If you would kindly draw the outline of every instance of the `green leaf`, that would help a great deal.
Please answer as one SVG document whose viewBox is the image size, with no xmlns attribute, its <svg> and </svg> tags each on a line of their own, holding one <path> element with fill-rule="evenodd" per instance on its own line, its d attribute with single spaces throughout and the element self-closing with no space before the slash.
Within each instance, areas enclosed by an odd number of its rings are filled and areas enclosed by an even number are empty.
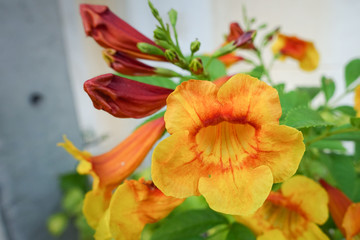
<svg viewBox="0 0 360 240">
<path fill-rule="evenodd" d="M 282 109 L 282 115 L 280 120 L 282 123 L 285 119 L 288 112 L 288 111 L 301 106 L 308 107 L 310 102 L 310 98 L 308 94 L 305 92 L 303 92 L 295 90 L 296 91 L 292 91 L 285 93 L 280 93 L 279 91 L 279 96 Z"/>
<path fill-rule="evenodd" d="M 138 76 L 130 76 L 119 73 L 116 72 L 115 74 L 122 77 L 136 81 L 152 85 L 162 87 L 171 89 L 175 89 L 177 85 L 169 78 L 164 77 L 152 76 L 142 76 L 144 77 Z"/>
<path fill-rule="evenodd" d="M 299 92 L 307 93 L 311 101 L 320 91 L 320 88 L 318 87 L 298 87 L 296 90 Z"/>
<path fill-rule="evenodd" d="M 356 80 L 360 77 L 360 59 L 354 59 L 348 63 L 345 68 L 345 77 L 346 85 L 347 87 Z"/>
<path fill-rule="evenodd" d="M 206 56 L 200 56 L 201 61 L 202 59 L 203 65 L 203 66 L 207 66 L 205 70 L 207 71 L 210 77 L 210 80 L 214 80 L 227 74 L 225 65 L 219 60 L 215 58 L 216 59 L 212 59 L 208 67 L 207 64 L 210 59 L 210 57 Z"/>
<path fill-rule="evenodd" d="M 331 164 L 330 171 L 332 176 L 336 182 L 337 187 L 338 187 L 348 196 L 353 196 L 355 189 L 356 174 L 352 160 L 352 158 L 348 156 L 344 155 L 331 154 L 332 162 L 332 166 Z"/>
<path fill-rule="evenodd" d="M 227 240 L 255 240 L 256 238 L 254 234 L 246 227 L 236 222 L 234 222 L 231 227 L 226 239 Z"/>
<path fill-rule="evenodd" d="M 322 140 L 321 140 L 316 142 L 315 142 L 309 146 L 312 146 L 310 147 L 324 150 L 323 149 L 335 150 L 345 152 L 346 150 L 343 145 L 341 141 Z"/>
<path fill-rule="evenodd" d="M 84 193 L 88 191 L 90 188 L 88 182 L 88 177 L 85 175 L 81 175 L 76 172 L 71 172 L 73 173 L 68 173 L 60 176 L 59 178 L 61 190 L 65 192 L 69 191 L 70 189 L 77 188 L 81 189 Z"/>
<path fill-rule="evenodd" d="M 298 107 L 289 111 L 285 119 L 284 124 L 295 128 L 306 128 L 310 127 L 327 126 L 332 124 L 323 120 L 319 113 L 309 108 L 305 107 Z"/>
<path fill-rule="evenodd" d="M 272 86 L 277 90 L 279 95 L 280 95 L 284 94 L 285 86 L 285 84 L 283 83 L 282 83 Z"/>
<path fill-rule="evenodd" d="M 174 27 L 175 27 L 177 20 L 177 11 L 173 9 L 171 9 L 168 13 L 168 14 L 170 21 L 171 25 Z"/>
<path fill-rule="evenodd" d="M 213 211 L 209 209 L 205 209 L 201 210 L 193 210 L 181 213 L 164 220 L 163 224 L 159 228 L 155 230 L 150 240 L 180 240 L 194 238 L 199 237 L 203 234 L 208 230 L 218 225 L 228 223 L 226 218 L 220 214 Z"/>
<path fill-rule="evenodd" d="M 260 79 L 262 76 L 264 72 L 264 67 L 262 66 L 257 66 L 251 70 L 252 71 L 248 73 L 250 76 Z"/>
<path fill-rule="evenodd" d="M 327 78 L 323 76 L 321 80 L 322 84 L 322 90 L 324 93 L 326 102 L 328 102 L 331 98 L 333 95 L 335 91 L 335 84 L 333 80 L 329 78 Z"/>
<path fill-rule="evenodd" d="M 360 128 L 360 118 L 355 117 L 351 117 L 350 120 L 351 125 L 357 128 Z"/>
<path fill-rule="evenodd" d="M 342 112 L 343 114 L 347 114 L 346 115 L 355 117 L 356 116 L 356 112 L 352 106 L 340 106 L 335 108 L 332 110 Z"/>
</svg>

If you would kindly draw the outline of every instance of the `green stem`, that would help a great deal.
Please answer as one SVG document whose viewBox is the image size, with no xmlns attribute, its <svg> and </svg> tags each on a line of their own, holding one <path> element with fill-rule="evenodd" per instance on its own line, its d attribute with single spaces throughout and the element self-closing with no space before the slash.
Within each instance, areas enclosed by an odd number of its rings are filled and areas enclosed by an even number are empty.
<svg viewBox="0 0 360 240">
<path fill-rule="evenodd" d="M 348 128 L 346 129 L 341 129 L 329 132 L 326 132 L 310 140 L 306 141 L 305 142 L 306 146 L 308 146 L 314 143 L 329 137 L 335 135 L 343 133 L 346 133 L 360 131 L 359 129 L 355 128 Z"/>
<path fill-rule="evenodd" d="M 264 71 L 265 76 L 266 76 L 268 81 L 270 85 L 274 85 L 274 84 L 270 75 L 270 74 L 265 66 L 261 53 L 258 49 L 254 50 L 256 51 L 256 54 L 260 62 L 260 66 L 262 66 Z"/>
</svg>

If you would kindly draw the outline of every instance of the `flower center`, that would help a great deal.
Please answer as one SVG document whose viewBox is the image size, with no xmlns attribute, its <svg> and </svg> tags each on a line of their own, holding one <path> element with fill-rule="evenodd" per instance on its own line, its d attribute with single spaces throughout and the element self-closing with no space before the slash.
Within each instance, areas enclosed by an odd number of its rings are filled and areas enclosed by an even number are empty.
<svg viewBox="0 0 360 240">
<path fill-rule="evenodd" d="M 256 129 L 249 124 L 237 124 L 224 121 L 217 124 L 200 129 L 195 136 L 195 142 L 197 146 L 197 151 L 204 156 L 203 159 L 206 163 L 210 164 L 221 165 L 222 169 L 237 167 L 242 167 L 250 157 L 252 159 L 257 152 Z"/>
</svg>

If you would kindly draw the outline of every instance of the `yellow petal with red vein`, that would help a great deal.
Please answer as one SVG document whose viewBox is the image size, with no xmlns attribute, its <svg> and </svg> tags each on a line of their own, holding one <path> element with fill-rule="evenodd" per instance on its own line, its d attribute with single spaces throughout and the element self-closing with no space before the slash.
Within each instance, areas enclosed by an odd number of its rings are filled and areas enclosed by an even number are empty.
<svg viewBox="0 0 360 240">
<path fill-rule="evenodd" d="M 96 190 L 92 190 L 88 192 L 85 196 L 84 202 L 83 205 L 83 213 L 86 219 L 88 224 L 94 229 L 96 229 L 99 224 L 100 221 L 109 205 L 111 196 L 111 192 L 107 191 L 103 189 L 100 189 Z"/>
<path fill-rule="evenodd" d="M 290 199 L 291 203 L 300 206 L 302 214 L 303 212 L 309 220 L 316 223 L 321 224 L 325 223 L 328 217 L 328 204 L 329 200 L 326 192 L 319 184 L 312 180 L 304 176 L 297 175 L 282 184 L 281 188 L 281 192 L 284 197 Z"/>
<path fill-rule="evenodd" d="M 171 136 L 163 141 L 155 148 L 152 165 L 152 174 L 155 184 L 167 195 L 179 197 L 187 197 L 193 195 L 203 194 L 211 207 L 216 210 L 232 214 L 248 214 L 255 211 L 265 200 L 273 181 L 282 181 L 295 173 L 304 151 L 304 146 L 301 132 L 286 126 L 278 126 L 278 120 L 281 115 L 281 108 L 277 91 L 259 80 L 243 74 L 239 74 L 234 76 L 219 87 L 211 82 L 194 80 L 183 83 L 167 98 L 168 106 L 165 116 L 166 125 Z M 257 184 L 242 184 L 252 182 Z M 240 199 L 245 200 L 239 204 Z"/>
<path fill-rule="evenodd" d="M 355 89 L 354 105 L 354 109 L 356 110 L 356 116 L 359 117 L 360 117 L 360 85 L 358 85 Z"/>
<path fill-rule="evenodd" d="M 257 137 L 259 139 L 258 150 L 258 161 L 263 162 L 261 163 L 268 166 L 271 170 L 274 177 L 274 182 L 281 182 L 285 180 L 294 175 L 296 171 L 301 160 L 303 154 L 305 150 L 305 146 L 303 142 L 303 137 L 302 133 L 294 128 L 282 125 L 269 124 L 262 127 Z"/>
<path fill-rule="evenodd" d="M 302 230 L 297 232 L 293 232 L 293 233 L 292 237 L 288 238 L 288 240 L 293 240 L 291 239 L 298 240 L 329 240 L 328 236 L 324 233 L 322 231 L 317 225 L 311 222 L 309 222 L 304 226 Z"/>
<path fill-rule="evenodd" d="M 319 54 L 315 47 L 313 43 L 309 42 L 308 41 L 306 47 L 305 56 L 300 60 L 299 65 L 300 63 L 300 68 L 306 71 L 312 71 L 316 69 L 319 63 L 319 58 L 320 60 Z"/>
<path fill-rule="evenodd" d="M 246 215 L 254 213 L 262 204 L 271 191 L 273 177 L 270 170 L 267 166 L 261 166 L 254 169 L 245 169 L 231 168 L 227 170 L 210 169 L 211 174 L 210 176 L 201 178 L 199 182 L 199 191 L 206 199 L 210 207 L 216 211 L 230 214 L 241 215 Z"/>
<path fill-rule="evenodd" d="M 249 122 L 253 125 L 260 126 L 258 125 L 273 123 L 278 124 L 278 121 L 282 113 L 278 93 L 276 90 L 265 83 L 245 74 L 236 74 L 220 87 L 217 96 L 222 105 L 222 114 L 225 119 L 229 121 L 240 122 Z"/>
<path fill-rule="evenodd" d="M 208 120 L 214 118 L 214 114 L 218 114 L 218 109 L 221 107 L 216 99 L 216 94 L 219 88 L 213 83 L 208 81 L 190 80 L 183 83 L 176 88 L 173 93 L 171 93 L 167 99 L 167 110 L 164 117 L 165 119 L 167 131 L 171 134 L 177 131 L 195 129 L 203 126 L 203 122 Z M 206 98 L 202 97 L 206 95 Z"/>
<path fill-rule="evenodd" d="M 266 232 L 262 235 L 258 237 L 257 236 L 257 240 L 287 240 L 281 231 L 277 229 L 276 229 Z"/>
<path fill-rule="evenodd" d="M 360 203 L 352 203 L 348 208 L 345 214 L 342 225 L 345 230 L 347 240 L 355 240 L 360 239 Z"/>
<path fill-rule="evenodd" d="M 195 152 L 190 150 L 191 148 L 189 141 L 188 131 L 180 131 L 167 138 L 158 144 L 154 151 L 152 159 L 152 169 L 151 169 L 153 180 L 156 186 L 167 195 L 180 198 L 184 198 L 195 195 L 199 195 L 198 188 L 198 181 L 201 175 L 201 162 L 197 161 L 197 157 Z"/>
<path fill-rule="evenodd" d="M 136 240 L 140 239 L 141 233 L 145 225 L 149 223 L 153 223 L 165 217 L 177 206 L 183 202 L 183 199 L 178 199 L 166 196 L 149 181 L 145 182 L 142 178 L 138 181 L 133 180 L 127 181 L 120 185 L 113 195 L 109 208 L 110 216 L 110 231 L 114 239 L 119 240 Z"/>
</svg>

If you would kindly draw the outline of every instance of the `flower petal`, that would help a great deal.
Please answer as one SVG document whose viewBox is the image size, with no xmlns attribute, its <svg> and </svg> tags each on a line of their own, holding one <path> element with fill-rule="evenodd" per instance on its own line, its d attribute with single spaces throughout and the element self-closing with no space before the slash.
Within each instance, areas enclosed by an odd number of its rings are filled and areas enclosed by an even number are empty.
<svg viewBox="0 0 360 240">
<path fill-rule="evenodd" d="M 287 126 L 271 124 L 267 124 L 262 127 L 257 136 L 258 142 L 258 155 L 257 160 L 270 168 L 274 177 L 274 182 L 281 182 L 292 176 L 296 172 L 305 150 L 305 146 L 303 142 L 303 136 L 301 132 L 293 128 Z"/>
<path fill-rule="evenodd" d="M 198 188 L 198 180 L 203 173 L 201 173 L 201 163 L 197 161 L 197 156 L 195 152 L 191 150 L 191 145 L 189 145 L 188 135 L 189 135 L 187 131 L 180 131 L 165 139 L 158 144 L 154 151 L 152 158 L 152 166 L 151 170 L 154 183 L 165 195 L 181 198 L 185 198 L 194 195 L 199 195 Z M 197 172 L 193 170 L 197 168 Z"/>
<path fill-rule="evenodd" d="M 83 213 L 86 219 L 89 226 L 95 229 L 98 227 L 100 221 L 109 205 L 111 196 L 111 192 L 106 189 L 99 189 L 95 190 L 92 190 L 86 193 L 83 205 Z"/>
<path fill-rule="evenodd" d="M 113 238 L 119 240 L 138 240 L 145 225 L 149 223 L 154 223 L 167 216 L 174 208 L 182 203 L 184 199 L 178 199 L 166 196 L 149 181 L 145 182 L 142 178 L 138 181 L 133 180 L 127 181 L 120 185 L 113 195 L 109 208 L 110 216 L 110 230 Z"/>
<path fill-rule="evenodd" d="M 356 112 L 356 117 L 360 117 L 360 85 L 358 85 L 355 89 L 354 106 L 354 108 Z"/>
<path fill-rule="evenodd" d="M 304 176 L 298 175 L 291 178 L 282 184 L 281 188 L 281 192 L 284 197 L 290 199 L 291 203 L 297 205 L 301 207 L 301 212 L 305 214 L 308 220 L 320 224 L 324 224 L 328 217 L 328 203 L 329 199 L 327 194 L 325 190 L 317 183 L 310 179 Z"/>
<path fill-rule="evenodd" d="M 104 74 L 89 80 L 84 83 L 84 88 L 93 102 L 95 108 L 104 110 L 116 117 L 123 118 L 140 118 L 151 115 L 166 105 L 166 97 L 174 90 L 151 85 L 135 81 L 111 74 Z"/>
<path fill-rule="evenodd" d="M 327 183 L 325 180 L 322 179 L 319 181 L 322 186 L 327 192 L 329 199 L 329 208 L 332 218 L 334 221 L 336 225 L 341 231 L 345 236 L 345 230 L 342 225 L 343 223 L 344 216 L 348 208 L 352 203 L 352 202 L 343 192 Z"/>
<path fill-rule="evenodd" d="M 313 43 L 309 42 L 307 44 L 305 55 L 303 59 L 299 62 L 300 66 L 300 68 L 306 71 L 311 71 L 315 70 L 318 66 L 320 57 L 318 52 L 315 47 Z"/>
<path fill-rule="evenodd" d="M 221 86 L 218 92 L 218 98 L 222 105 L 223 116 L 229 121 L 244 122 L 249 122 L 254 125 L 258 126 L 263 124 L 274 123 L 278 124 L 278 121 L 281 116 L 282 111 L 281 110 L 280 101 L 276 90 L 265 83 L 245 74 L 236 74 Z"/>
<path fill-rule="evenodd" d="M 273 177 L 270 170 L 267 166 L 261 166 L 254 169 L 247 170 L 234 168 L 227 171 L 223 171 L 220 169 L 208 169 L 211 174 L 209 177 L 201 177 L 199 183 L 199 191 L 205 198 L 211 208 L 217 211 L 230 214 L 241 215 L 248 215 L 254 213 L 264 202 L 271 190 Z"/>
<path fill-rule="evenodd" d="M 190 80 L 185 82 L 184 82 L 176 88 L 172 94 L 171 93 L 167 99 L 167 110 L 164 117 L 166 124 L 166 128 L 170 134 L 179 131 L 185 130 L 194 131 L 205 124 L 209 119 L 213 119 L 219 114 L 218 109 L 220 109 L 220 105 L 216 99 L 217 87 L 214 83 L 208 81 Z M 202 97 L 206 95 L 206 99 Z"/>
<path fill-rule="evenodd" d="M 287 240 L 281 231 L 277 229 L 273 229 L 275 230 L 268 231 L 266 232 L 262 235 L 258 237 L 257 236 L 257 240 Z"/>
<path fill-rule="evenodd" d="M 342 227 L 345 229 L 346 237 L 347 240 L 351 240 L 355 237 L 359 237 L 360 239 L 360 203 L 352 203 L 348 208 L 344 216 Z"/>
</svg>

